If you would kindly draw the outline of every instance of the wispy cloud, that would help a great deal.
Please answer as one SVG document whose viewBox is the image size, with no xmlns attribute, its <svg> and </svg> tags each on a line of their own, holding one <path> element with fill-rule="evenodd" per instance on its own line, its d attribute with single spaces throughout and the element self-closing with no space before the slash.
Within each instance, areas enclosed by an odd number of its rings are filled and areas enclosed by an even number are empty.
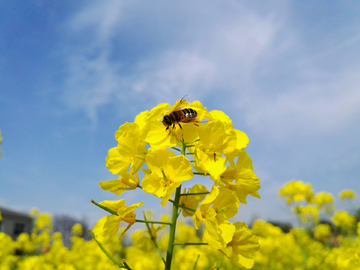
<svg viewBox="0 0 360 270">
<path fill-rule="evenodd" d="M 118 64 L 111 61 L 112 47 L 112 39 L 116 32 L 115 28 L 121 18 L 122 7 L 119 1 L 103 2 L 97 6 L 93 4 L 78 12 L 68 21 L 62 26 L 63 34 L 62 52 L 64 56 L 65 72 L 65 76 L 64 89 L 62 97 L 63 101 L 72 109 L 79 110 L 83 110 L 95 126 L 98 119 L 97 113 L 99 108 L 111 103 L 114 93 L 119 87 L 118 68 Z"/>
<path fill-rule="evenodd" d="M 200 97 L 212 91 L 227 89 L 229 93 L 237 94 L 240 88 L 250 89 L 256 68 L 263 57 L 269 59 L 268 52 L 276 54 L 288 40 L 275 42 L 283 24 L 274 9 L 264 15 L 260 12 L 249 8 L 235 2 L 229 2 L 229 8 L 236 9 L 219 9 L 214 2 L 202 6 L 202 12 L 193 12 L 192 3 L 188 2 L 179 11 L 172 5 L 166 4 L 161 17 L 155 17 L 159 12 L 160 5 L 115 4 L 111 1 L 106 4 L 96 2 L 78 13 L 67 23 L 64 29 L 66 33 L 65 40 L 69 44 L 64 51 L 65 60 L 68 75 L 64 97 L 65 102 L 72 108 L 84 110 L 92 120 L 96 122 L 96 113 L 99 108 L 114 101 L 113 97 L 120 97 L 119 92 L 128 91 L 127 96 L 135 98 L 139 93 L 157 98 L 165 95 L 194 92 Z M 139 46 L 138 51 L 132 52 L 144 55 L 141 59 L 134 57 L 129 62 L 122 54 L 122 48 L 114 48 L 119 39 L 124 47 L 136 46 L 140 43 L 152 44 L 153 49 L 144 54 L 147 45 Z M 168 20 L 172 15 L 182 19 L 180 28 L 174 23 L 169 27 Z M 146 35 L 146 31 L 153 27 L 157 28 L 153 36 Z M 123 40 L 132 36 L 128 42 Z M 138 18 L 134 14 L 144 16 Z M 172 27 L 175 31 L 169 31 Z M 127 33 L 124 29 L 132 33 Z"/>
<path fill-rule="evenodd" d="M 293 136 L 303 136 L 307 137 L 318 136 L 344 128 L 354 123 L 354 121 L 360 114 L 360 92 L 358 86 L 360 83 L 360 79 L 357 75 L 360 70 L 344 70 L 335 76 L 332 74 L 323 75 L 321 81 L 317 78 L 309 78 L 299 85 L 295 85 L 288 91 L 280 93 L 273 97 L 268 99 L 259 99 L 258 106 L 248 108 L 245 119 L 248 125 L 258 132 L 263 132 L 277 139 L 282 139 Z M 313 77 L 313 73 L 309 76 Z"/>
</svg>

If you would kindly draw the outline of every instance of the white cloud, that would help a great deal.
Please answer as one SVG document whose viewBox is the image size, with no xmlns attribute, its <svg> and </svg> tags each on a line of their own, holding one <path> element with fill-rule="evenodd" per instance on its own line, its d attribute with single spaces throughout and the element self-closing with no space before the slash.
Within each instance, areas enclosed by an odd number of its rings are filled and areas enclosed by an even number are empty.
<svg viewBox="0 0 360 270">
<path fill-rule="evenodd" d="M 151 61 L 146 63 L 141 63 L 139 66 L 139 77 L 136 78 L 132 85 L 133 90 L 138 93 L 142 93 L 150 91 L 157 96 L 170 95 L 168 94 L 180 95 L 184 94 L 183 90 L 190 89 L 199 89 L 199 91 L 210 86 L 217 72 L 216 67 L 213 63 L 195 53 L 185 52 L 172 52 L 168 53 L 164 53 L 159 60 L 155 62 Z"/>
<path fill-rule="evenodd" d="M 74 54 L 68 55 L 67 61 L 68 63 L 68 75 L 65 82 L 66 89 L 63 98 L 69 107 L 75 109 L 80 109 L 84 110 L 90 119 L 95 123 L 97 122 L 97 112 L 98 108 L 111 102 L 112 92 L 118 88 L 116 71 L 116 67 L 112 66 L 108 61 L 108 55 L 106 51 L 104 51 L 93 59 L 89 59 L 85 53 L 81 54 Z"/>
<path fill-rule="evenodd" d="M 281 29 L 281 23 L 274 12 L 269 12 L 263 15 L 236 2 L 229 2 L 228 8 L 218 9 L 217 3 L 201 4 L 202 12 L 193 12 L 192 2 L 180 10 L 175 10 L 173 5 L 165 4 L 163 12 L 166 16 L 154 18 L 158 14 L 160 6 L 130 4 L 126 5 L 110 1 L 105 4 L 96 2 L 78 13 L 64 27 L 66 45 L 64 52 L 68 75 L 65 87 L 64 100 L 72 108 L 84 110 L 91 120 L 96 121 L 98 109 L 114 101 L 113 97 L 120 98 L 119 91 L 134 91 L 126 95 L 130 98 L 137 98 L 138 93 L 154 97 L 160 97 L 174 93 L 177 99 L 182 93 L 196 92 L 199 97 L 220 88 L 227 88 L 229 92 L 236 93 L 241 85 L 251 83 L 254 69 L 258 63 L 260 56 L 268 50 L 276 35 Z M 126 38 L 121 36 L 124 32 L 117 33 L 117 29 L 132 31 L 134 39 L 125 45 L 132 46 L 142 42 L 153 43 L 155 48 L 163 48 L 159 52 L 151 51 L 141 59 L 125 64 L 118 57 L 112 58 L 118 49 L 121 55 L 121 48 L 114 48 L 114 40 Z M 173 25 L 174 31 L 162 33 L 162 28 L 157 29 L 155 36 L 149 36 L 144 32 L 151 31 L 151 26 L 169 28 L 167 20 L 171 20 L 171 12 L 176 18 L 181 12 L 182 28 Z M 125 67 L 133 72 L 124 72 Z M 171 39 L 176 39 L 177 43 L 171 43 Z M 135 17 L 140 14 L 145 17 Z M 178 36 L 185 38 L 177 40 Z M 163 42 L 170 39 L 169 43 Z"/>
</svg>

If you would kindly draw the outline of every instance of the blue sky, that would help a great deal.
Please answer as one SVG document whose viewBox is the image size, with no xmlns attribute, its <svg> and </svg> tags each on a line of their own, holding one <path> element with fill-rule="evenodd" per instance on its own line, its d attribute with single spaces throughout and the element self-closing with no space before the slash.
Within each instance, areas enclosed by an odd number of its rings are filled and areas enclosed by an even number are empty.
<svg viewBox="0 0 360 270">
<path fill-rule="evenodd" d="M 69 1 L 1 1 L 0 7 L 0 127 L 3 137 L 0 167 L 0 206 L 27 212 L 33 207 L 54 214 L 66 213 L 79 218 L 87 217 L 91 224 L 106 213 L 89 203 L 90 198 L 98 201 L 119 199 L 115 195 L 100 189 L 97 182 L 116 178 L 104 167 L 108 149 L 117 145 L 113 135 L 119 126 L 127 121 L 131 122 L 137 114 L 162 102 L 172 103 L 187 94 L 194 100 L 199 100 L 209 109 L 223 110 L 233 121 L 234 127 L 247 133 L 250 139 L 247 150 L 253 161 L 255 172 L 261 180 L 260 199 L 249 199 L 248 204 L 239 208 L 238 220 L 249 221 L 254 217 L 276 220 L 288 220 L 289 216 L 282 201 L 278 199 L 277 191 L 285 182 L 294 179 L 312 183 L 315 190 L 335 193 L 348 188 L 360 191 L 360 16 L 360 5 L 358 1 L 275 1 L 268 3 L 253 1 Z M 160 208 L 160 199 L 139 192 L 123 195 L 129 205 L 145 200 L 145 208 Z M 210 180 L 200 177 L 199 182 Z"/>
</svg>

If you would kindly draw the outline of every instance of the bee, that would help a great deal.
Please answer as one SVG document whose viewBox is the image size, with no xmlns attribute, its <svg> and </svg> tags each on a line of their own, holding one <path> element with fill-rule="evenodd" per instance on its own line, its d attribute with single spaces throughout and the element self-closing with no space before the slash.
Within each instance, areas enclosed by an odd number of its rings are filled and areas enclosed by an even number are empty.
<svg viewBox="0 0 360 270">
<path fill-rule="evenodd" d="M 176 123 L 182 130 L 182 127 L 180 123 L 189 123 L 193 122 L 196 126 L 199 121 L 197 119 L 197 115 L 198 115 L 196 110 L 189 108 L 182 108 L 182 107 L 189 99 L 189 95 L 185 95 L 179 102 L 173 111 L 169 114 L 164 116 L 162 123 L 166 126 L 166 130 L 170 129 L 175 129 Z"/>
</svg>

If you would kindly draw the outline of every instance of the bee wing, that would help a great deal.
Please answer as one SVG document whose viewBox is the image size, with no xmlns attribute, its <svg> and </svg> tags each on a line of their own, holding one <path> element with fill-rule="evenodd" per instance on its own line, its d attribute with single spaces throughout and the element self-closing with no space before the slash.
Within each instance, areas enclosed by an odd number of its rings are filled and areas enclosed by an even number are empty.
<svg viewBox="0 0 360 270">
<path fill-rule="evenodd" d="M 190 98 L 190 95 L 188 94 L 186 94 L 181 100 L 188 102 L 189 102 Z"/>
<path fill-rule="evenodd" d="M 190 96 L 188 94 L 186 95 L 181 99 L 178 102 L 172 111 L 175 111 L 180 110 L 185 103 L 188 103 L 189 99 L 190 101 Z"/>
</svg>

